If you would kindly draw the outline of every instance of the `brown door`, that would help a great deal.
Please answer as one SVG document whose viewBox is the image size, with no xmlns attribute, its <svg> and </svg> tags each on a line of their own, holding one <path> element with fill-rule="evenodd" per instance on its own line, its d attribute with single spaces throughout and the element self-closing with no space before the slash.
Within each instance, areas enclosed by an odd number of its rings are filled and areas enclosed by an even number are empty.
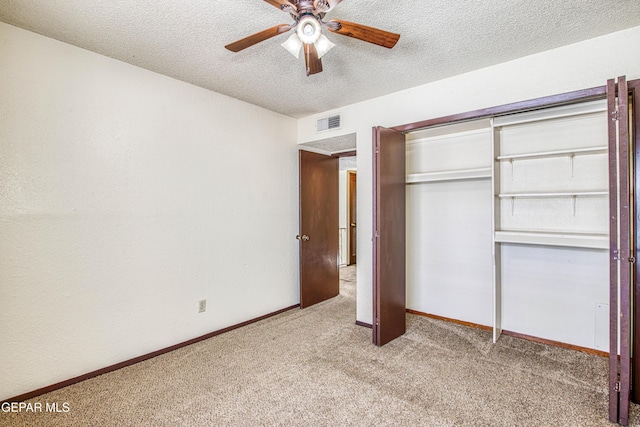
<svg viewBox="0 0 640 427">
<path fill-rule="evenodd" d="M 373 131 L 374 146 L 373 161 L 373 220 L 374 224 L 373 255 L 373 284 L 374 290 L 373 343 L 381 346 L 403 334 L 406 329 L 405 262 L 405 137 L 403 133 L 377 126 Z"/>
<path fill-rule="evenodd" d="M 357 207 L 356 196 L 356 171 L 348 171 L 348 191 L 349 213 L 349 259 L 348 264 L 351 265 L 356 264 L 356 240 L 357 236 L 356 227 L 357 227 L 356 220 L 356 211 Z"/>
<path fill-rule="evenodd" d="M 609 390 L 609 420 L 628 426 L 631 380 L 630 376 L 631 366 L 630 350 L 631 340 L 631 284 L 633 280 L 633 262 L 631 257 L 633 243 L 631 237 L 633 233 L 631 207 L 633 203 L 629 184 L 631 180 L 629 164 L 630 141 L 629 128 L 629 91 L 625 77 L 619 77 L 616 82 L 612 79 L 607 81 L 607 96 L 609 124 L 610 232 L 610 313 Z"/>
<path fill-rule="evenodd" d="M 300 234 L 298 235 L 300 252 L 300 299 L 301 309 L 338 295 L 339 291 L 338 255 L 339 249 L 338 198 L 338 158 L 327 156 L 306 151 L 300 150 L 299 160 L 300 164 Z"/>
</svg>

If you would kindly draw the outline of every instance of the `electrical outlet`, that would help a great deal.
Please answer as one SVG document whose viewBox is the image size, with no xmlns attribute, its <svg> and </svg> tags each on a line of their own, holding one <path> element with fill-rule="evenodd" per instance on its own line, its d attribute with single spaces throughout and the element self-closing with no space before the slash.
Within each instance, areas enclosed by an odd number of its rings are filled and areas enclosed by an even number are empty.
<svg viewBox="0 0 640 427">
<path fill-rule="evenodd" d="M 200 300 L 199 303 L 199 307 L 198 312 L 201 313 L 206 311 L 206 299 L 204 300 Z"/>
</svg>

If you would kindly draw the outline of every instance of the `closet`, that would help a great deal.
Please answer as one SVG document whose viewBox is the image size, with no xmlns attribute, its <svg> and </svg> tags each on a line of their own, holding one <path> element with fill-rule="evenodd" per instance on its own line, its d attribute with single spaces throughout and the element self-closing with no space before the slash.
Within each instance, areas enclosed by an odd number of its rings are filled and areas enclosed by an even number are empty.
<svg viewBox="0 0 640 427">
<path fill-rule="evenodd" d="M 490 327 L 495 341 L 502 331 L 602 351 L 608 351 L 609 311 L 609 282 L 607 106 L 605 101 L 592 101 L 411 132 L 406 135 L 407 279 L 407 308 L 413 311 Z"/>
<path fill-rule="evenodd" d="M 407 184 L 406 188 L 407 248 L 407 309 L 419 312 L 486 326 L 493 325 L 492 224 L 492 133 L 489 119 L 408 133 L 406 137 L 406 162 Z"/>
<path fill-rule="evenodd" d="M 640 351 L 640 262 L 639 200 L 634 191 L 640 184 L 640 116 L 634 106 L 640 105 L 640 80 L 627 81 L 623 75 L 601 86 L 405 124 L 391 128 L 373 127 L 373 343 L 380 346 L 404 334 L 406 311 L 493 330 L 493 341 L 506 334 L 609 355 L 609 421 L 628 424 L 630 394 L 640 402 L 640 358 L 635 357 L 632 370 L 631 353 Z M 384 335 L 385 341 L 375 338 Z"/>
</svg>

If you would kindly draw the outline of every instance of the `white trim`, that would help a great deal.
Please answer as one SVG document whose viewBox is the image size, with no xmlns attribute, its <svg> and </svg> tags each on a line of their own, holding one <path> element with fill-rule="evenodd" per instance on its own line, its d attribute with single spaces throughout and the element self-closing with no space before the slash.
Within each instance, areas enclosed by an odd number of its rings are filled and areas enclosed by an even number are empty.
<svg viewBox="0 0 640 427">
<path fill-rule="evenodd" d="M 559 192 L 537 193 L 509 193 L 499 194 L 498 197 L 503 198 L 549 198 L 566 197 L 589 196 L 608 196 L 609 193 L 606 191 L 584 191 L 582 192 Z"/>
<path fill-rule="evenodd" d="M 590 102 L 568 105 L 564 106 L 533 111 L 502 116 L 500 117 L 495 117 L 493 123 L 494 127 L 500 127 L 553 119 L 603 112 L 607 112 L 606 100 L 599 100 Z"/>
<path fill-rule="evenodd" d="M 588 154 L 607 153 L 609 147 L 605 146 L 598 146 L 600 147 L 584 148 L 578 148 L 574 149 L 539 152 L 525 153 L 521 154 L 505 155 L 497 156 L 497 160 L 510 160 L 531 158 L 544 157 L 548 157 L 561 156 L 565 155 L 572 156 L 578 154 Z"/>
<path fill-rule="evenodd" d="M 496 242 L 555 246 L 574 247 L 600 249 L 609 249 L 609 239 L 608 234 L 572 233 L 536 232 L 524 231 L 503 231 L 495 231 L 494 237 Z"/>
<path fill-rule="evenodd" d="M 436 141 L 451 139 L 479 134 L 488 133 L 492 131 L 491 127 L 486 127 L 488 128 L 477 129 L 448 134 L 439 135 L 419 138 L 408 140 L 406 142 L 407 146 Z"/>
</svg>

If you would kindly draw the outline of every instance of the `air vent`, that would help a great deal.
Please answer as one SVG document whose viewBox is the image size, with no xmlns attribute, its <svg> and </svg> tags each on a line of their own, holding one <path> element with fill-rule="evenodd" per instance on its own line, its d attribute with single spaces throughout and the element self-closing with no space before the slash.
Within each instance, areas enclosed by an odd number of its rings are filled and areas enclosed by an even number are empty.
<svg viewBox="0 0 640 427">
<path fill-rule="evenodd" d="M 319 132 L 336 129 L 340 128 L 341 124 L 341 119 L 340 115 L 332 116 L 320 119 L 317 122 L 316 128 L 318 133 Z"/>
</svg>

